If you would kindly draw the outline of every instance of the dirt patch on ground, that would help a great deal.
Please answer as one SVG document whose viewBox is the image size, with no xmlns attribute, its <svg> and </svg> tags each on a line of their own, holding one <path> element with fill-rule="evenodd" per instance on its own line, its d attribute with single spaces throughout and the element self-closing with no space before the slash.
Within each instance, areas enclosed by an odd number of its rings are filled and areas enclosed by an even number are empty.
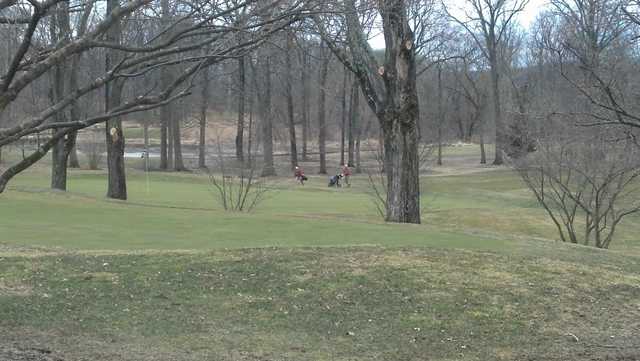
<svg viewBox="0 0 640 361">
<path fill-rule="evenodd" d="M 63 361 L 64 359 L 56 355 L 52 351 L 45 348 L 40 348 L 36 347 L 30 348 L 25 348 L 9 345 L 8 346 L 0 345 L 0 360 L 5 361 Z"/>
<path fill-rule="evenodd" d="M 28 258 L 35 257 L 39 257 L 54 254 L 61 251 L 62 249 L 45 248 L 39 247 L 25 246 L 15 245 L 11 245 L 0 243 L 0 260 L 4 257 L 24 257 Z"/>
<path fill-rule="evenodd" d="M 24 297 L 28 296 L 32 294 L 32 288 L 26 285 L 20 284 L 9 284 L 1 279 L 0 280 L 0 296 L 20 296 Z"/>
</svg>

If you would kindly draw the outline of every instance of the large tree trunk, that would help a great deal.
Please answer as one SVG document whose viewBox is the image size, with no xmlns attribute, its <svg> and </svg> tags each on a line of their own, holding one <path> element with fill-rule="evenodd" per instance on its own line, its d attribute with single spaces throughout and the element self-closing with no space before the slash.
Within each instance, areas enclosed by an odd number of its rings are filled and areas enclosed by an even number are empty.
<svg viewBox="0 0 640 361">
<path fill-rule="evenodd" d="M 70 162 L 70 155 L 71 155 L 76 143 L 77 132 L 74 132 L 60 139 L 52 149 L 52 164 L 51 185 L 52 189 L 66 191 L 67 189 L 67 175 L 68 165 Z"/>
<path fill-rule="evenodd" d="M 262 90 L 261 94 L 261 109 L 260 109 L 262 128 L 263 137 L 262 141 L 263 145 L 263 153 L 264 163 L 261 175 L 263 177 L 276 175 L 274 164 L 273 149 L 272 118 L 271 79 L 270 58 L 266 51 L 259 57 L 259 66 L 260 74 L 263 80 L 261 86 Z"/>
<path fill-rule="evenodd" d="M 127 195 L 124 156 L 125 141 L 123 132 L 121 118 L 115 117 L 108 120 L 106 124 L 106 141 L 108 173 L 108 184 L 107 197 L 116 199 L 127 200 Z M 109 83 L 105 86 L 105 107 L 107 112 L 121 104 L 121 98 L 124 81 L 116 80 Z M 116 44 L 120 43 L 121 39 L 121 25 L 118 20 L 107 32 L 107 41 Z M 116 49 L 109 49 L 106 55 L 106 67 L 107 71 L 120 62 L 121 56 Z M 108 0 L 106 10 L 109 15 L 119 4 L 119 0 Z"/>
<path fill-rule="evenodd" d="M 320 167 L 319 172 L 321 174 L 327 174 L 326 163 L 326 98 L 326 89 L 328 74 L 329 57 L 328 54 L 322 54 L 323 56 L 319 77 L 319 97 L 318 108 L 319 146 Z"/>
<path fill-rule="evenodd" d="M 359 132 L 359 105 L 360 107 L 359 98 L 359 89 L 356 81 L 354 81 L 351 88 L 350 108 L 349 115 L 349 120 L 347 132 L 348 140 L 348 159 L 347 163 L 350 167 L 354 167 L 355 163 L 355 145 L 357 133 Z"/>
<path fill-rule="evenodd" d="M 199 130 L 199 150 L 198 167 L 202 169 L 206 167 L 206 131 L 209 94 L 209 69 L 205 68 L 203 71 L 203 82 L 201 92 L 201 102 Z"/>
<path fill-rule="evenodd" d="M 400 0 L 387 0 L 387 8 L 383 15 L 383 21 L 385 30 L 386 58 L 384 77 L 386 89 L 386 106 L 383 111 L 378 117 L 381 122 L 384 135 L 385 159 L 385 167 L 387 179 L 387 201 L 386 220 L 391 222 L 408 223 L 421 223 L 420 208 L 419 157 L 418 149 L 419 141 L 418 127 L 419 111 L 418 95 L 416 85 L 416 73 L 414 39 L 406 17 L 404 1 Z"/>
<path fill-rule="evenodd" d="M 55 150 L 53 157 L 54 161 L 53 168 L 52 187 L 59 189 L 66 189 L 67 167 L 78 168 L 80 167 L 77 155 L 76 144 L 77 130 L 68 134 L 64 141 L 60 140 L 54 144 Z M 57 69 L 62 71 L 55 75 L 54 90 L 56 101 L 60 101 L 64 93 L 78 89 L 78 73 L 81 56 L 81 54 L 76 54 L 72 56 L 70 67 Z M 64 43 L 68 43 L 72 35 L 69 12 L 69 3 L 59 3 L 57 13 L 50 23 L 53 28 L 51 35 L 52 40 L 58 40 L 62 39 Z M 88 20 L 93 8 L 93 4 L 91 3 L 86 6 L 78 24 L 75 35 L 81 37 L 86 31 Z M 69 112 L 70 120 L 75 121 L 80 120 L 80 112 L 77 100 L 71 103 Z M 69 79 L 67 89 L 65 89 L 65 77 Z M 66 167 L 61 164 L 64 162 L 68 163 Z M 64 117 L 63 111 L 60 115 Z M 8 45 L 13 42 L 9 41 Z"/>
<path fill-rule="evenodd" d="M 416 80 L 415 48 L 413 32 L 410 28 L 404 0 L 385 0 L 381 8 L 386 47 L 383 80 L 385 85 L 386 93 L 383 110 L 377 114 L 384 133 L 385 168 L 387 180 L 386 220 L 390 222 L 409 223 L 421 223 L 420 209 L 419 155 L 418 150 L 419 137 L 418 130 L 419 108 Z"/>
<path fill-rule="evenodd" d="M 385 167 L 387 179 L 387 207 L 386 220 L 390 222 L 409 223 L 420 223 L 420 196 L 419 181 L 418 136 L 417 127 L 409 125 L 417 119 L 418 103 L 416 98 L 415 108 L 407 104 L 402 111 L 390 112 L 383 118 L 384 124 Z"/>
<path fill-rule="evenodd" d="M 382 22 L 386 48 L 383 67 L 379 67 L 365 36 L 358 14 L 355 0 L 350 0 L 346 2 L 348 8 L 345 14 L 347 23 L 347 34 L 350 50 L 354 60 L 352 67 L 359 79 L 361 87 L 369 105 L 376 115 L 380 123 L 384 141 L 384 165 L 387 181 L 386 220 L 390 222 L 411 223 L 420 223 L 419 157 L 418 152 L 419 133 L 418 128 L 419 108 L 416 84 L 415 47 L 413 33 L 409 25 L 405 0 L 381 0 L 379 8 Z"/>
<path fill-rule="evenodd" d="M 107 123 L 107 133 L 106 131 L 107 147 L 108 183 L 107 197 L 116 199 L 127 200 L 127 194 L 124 155 L 125 141 L 120 117 L 110 119 Z M 114 84 L 108 96 L 108 107 L 112 108 L 120 105 L 121 95 L 121 86 L 118 84 Z"/>
<path fill-rule="evenodd" d="M 243 152 L 244 140 L 244 127 L 246 87 L 246 73 L 245 56 L 238 57 L 239 82 L 238 103 L 238 114 L 237 127 L 235 141 L 235 145 L 236 157 L 239 162 L 243 162 L 244 158 Z"/>
<path fill-rule="evenodd" d="M 292 62 L 293 44 L 293 34 L 289 31 L 287 38 L 286 72 L 286 91 L 289 135 L 290 143 L 290 152 L 291 168 L 293 169 L 298 165 L 297 146 L 296 141 L 295 120 L 294 111 L 293 88 Z"/>
<path fill-rule="evenodd" d="M 51 189 L 57 190 L 66 191 L 67 187 L 67 158 L 65 150 L 65 138 L 60 138 L 52 149 L 52 160 L 51 183 Z M 63 117 L 55 117 L 60 119 Z"/>
<path fill-rule="evenodd" d="M 66 191 L 67 187 L 67 176 L 68 156 L 75 142 L 75 138 L 71 137 L 65 137 L 58 140 L 52 148 L 52 156 L 51 189 Z M 50 24 L 50 33 L 52 42 L 67 44 L 70 40 L 69 7 L 68 2 L 61 2 L 56 8 L 56 12 Z M 57 65 L 53 68 L 52 91 L 52 105 L 62 100 L 66 94 L 66 84 L 69 71 L 73 71 L 66 62 Z M 54 122 L 63 122 L 67 120 L 65 112 L 61 111 L 54 115 Z"/>
<path fill-rule="evenodd" d="M 66 191 L 67 187 L 67 156 L 68 154 L 65 150 L 66 138 L 60 138 L 55 144 L 52 149 L 51 189 Z M 54 104 L 61 100 L 64 95 L 64 81 L 66 65 L 65 64 L 61 64 L 54 67 L 54 70 L 52 86 L 52 104 Z M 62 111 L 54 115 L 55 122 L 64 122 L 66 119 L 64 112 Z"/>
</svg>

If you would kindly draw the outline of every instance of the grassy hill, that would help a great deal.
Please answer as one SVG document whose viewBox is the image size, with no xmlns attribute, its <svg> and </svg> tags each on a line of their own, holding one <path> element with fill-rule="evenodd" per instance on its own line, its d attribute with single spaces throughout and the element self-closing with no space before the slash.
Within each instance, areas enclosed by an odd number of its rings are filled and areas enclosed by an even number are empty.
<svg viewBox="0 0 640 361">
<path fill-rule="evenodd" d="M 511 171 L 488 169 L 476 173 L 453 172 L 423 177 L 423 225 L 394 225 L 381 222 L 371 202 L 365 176 L 355 177 L 352 188 L 328 189 L 324 176 L 315 176 L 302 188 L 290 178 L 275 178 L 270 199 L 252 215 L 221 212 L 204 175 L 128 172 L 129 202 L 104 200 L 105 176 L 103 172 L 71 171 L 68 193 L 48 192 L 48 172 L 38 167 L 18 177 L 0 198 L 0 359 L 23 360 L 448 360 L 640 360 L 640 221 L 632 217 L 622 228 L 610 252 L 558 243 L 554 228 Z"/>
<path fill-rule="evenodd" d="M 409 248 L 278 248 L 177 252 L 92 252 L 50 251 L 11 248 L 0 251 L 0 360 L 3 345 L 19 349 L 35 348 L 49 350 L 66 360 L 496 360 L 636 360 L 640 354 L 638 331 L 640 324 L 640 268 L 637 258 L 614 253 L 562 246 L 549 248 L 536 244 L 517 254 L 415 247 Z"/>
</svg>

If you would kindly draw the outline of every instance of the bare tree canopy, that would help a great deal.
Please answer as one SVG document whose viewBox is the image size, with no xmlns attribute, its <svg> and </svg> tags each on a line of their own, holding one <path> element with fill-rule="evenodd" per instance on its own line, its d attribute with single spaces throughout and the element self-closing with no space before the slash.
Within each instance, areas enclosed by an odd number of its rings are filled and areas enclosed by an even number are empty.
<svg viewBox="0 0 640 361">
<path fill-rule="evenodd" d="M 492 108 L 495 125 L 495 155 L 494 164 L 498 165 L 503 163 L 503 154 L 506 150 L 507 136 L 504 122 L 500 88 L 500 83 L 504 67 L 504 54 L 501 54 L 506 40 L 514 25 L 516 16 L 523 10 L 529 0 L 466 0 L 467 9 L 464 10 L 464 17 L 460 18 L 449 14 L 452 19 L 466 30 L 487 60 L 490 68 L 491 80 Z"/>
</svg>

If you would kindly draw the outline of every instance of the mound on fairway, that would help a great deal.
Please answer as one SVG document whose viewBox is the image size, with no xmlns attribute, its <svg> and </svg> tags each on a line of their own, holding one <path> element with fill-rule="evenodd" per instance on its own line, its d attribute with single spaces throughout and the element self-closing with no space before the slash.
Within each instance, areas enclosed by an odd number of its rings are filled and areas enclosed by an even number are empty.
<svg viewBox="0 0 640 361">
<path fill-rule="evenodd" d="M 639 258 L 572 247 L 548 248 L 532 243 L 528 255 L 502 255 L 490 252 L 416 248 L 330 248 L 258 249 L 178 252 L 74 252 L 5 248 L 0 255 L 0 350 L 45 350 L 52 360 L 468 360 L 640 360 L 640 265 Z"/>
</svg>

